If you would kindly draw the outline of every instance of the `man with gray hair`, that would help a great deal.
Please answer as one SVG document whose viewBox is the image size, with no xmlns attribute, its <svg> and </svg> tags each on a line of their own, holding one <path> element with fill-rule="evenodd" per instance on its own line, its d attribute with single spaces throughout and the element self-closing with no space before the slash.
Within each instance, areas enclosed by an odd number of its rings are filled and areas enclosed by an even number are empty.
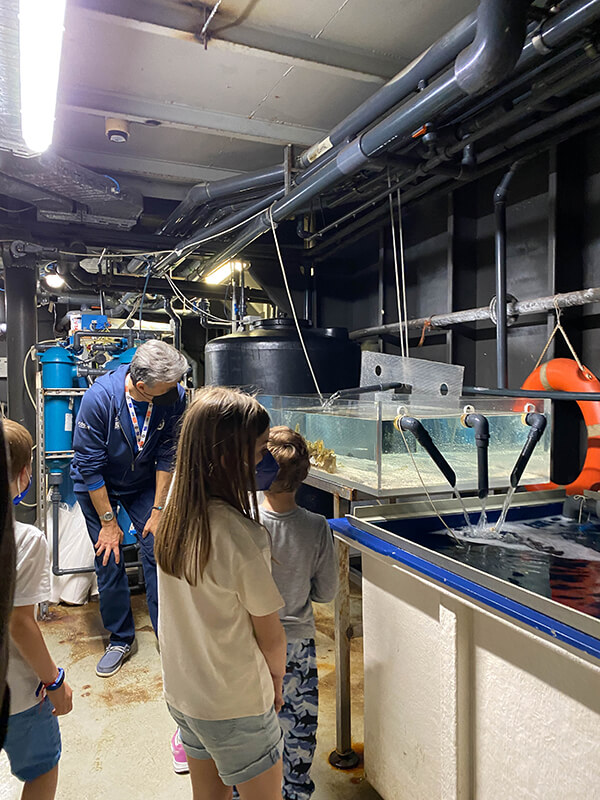
<svg viewBox="0 0 600 800">
<path fill-rule="evenodd" d="M 130 365 L 122 365 L 113 372 L 99 378 L 84 395 L 76 421 L 73 445 L 75 453 L 71 469 L 75 492 L 85 517 L 89 534 L 96 551 L 95 566 L 100 597 L 100 609 L 104 625 L 110 634 L 109 644 L 96 669 L 98 676 L 107 677 L 118 671 L 131 652 L 135 636 L 128 581 L 122 556 L 123 533 L 117 521 L 118 508 L 123 507 L 131 519 L 139 542 L 150 618 L 156 633 L 158 612 L 156 565 L 154 557 L 154 536 L 171 482 L 178 425 L 185 406 L 185 390 L 179 383 L 189 368 L 185 356 L 161 340 L 150 340 L 139 346 Z"/>
</svg>

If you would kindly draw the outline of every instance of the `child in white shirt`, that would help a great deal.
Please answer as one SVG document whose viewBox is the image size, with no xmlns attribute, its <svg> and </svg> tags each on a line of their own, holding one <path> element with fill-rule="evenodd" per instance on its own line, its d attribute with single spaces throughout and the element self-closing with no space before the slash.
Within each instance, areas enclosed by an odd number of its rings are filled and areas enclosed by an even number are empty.
<svg viewBox="0 0 600 800">
<path fill-rule="evenodd" d="M 64 679 L 64 670 L 58 668 L 49 653 L 36 618 L 37 604 L 48 599 L 50 592 L 48 548 L 44 534 L 34 526 L 16 522 L 14 526 L 16 550 L 16 583 L 10 627 L 9 659 L 7 680 L 10 691 L 10 713 L 4 748 L 8 755 L 13 774 L 25 783 L 21 800 L 54 800 L 58 776 L 58 764 L 61 754 L 61 740 L 57 716 L 69 713 L 72 707 L 72 691 Z M 23 426 L 6 419 L 3 425 L 10 458 L 10 487 L 15 506 L 23 499 L 31 484 L 32 438 Z"/>
</svg>

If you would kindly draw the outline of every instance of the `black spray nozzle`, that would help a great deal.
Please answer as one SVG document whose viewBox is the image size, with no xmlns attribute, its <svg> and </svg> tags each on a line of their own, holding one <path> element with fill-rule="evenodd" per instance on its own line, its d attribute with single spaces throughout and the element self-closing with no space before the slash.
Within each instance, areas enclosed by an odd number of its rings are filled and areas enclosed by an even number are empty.
<svg viewBox="0 0 600 800">
<path fill-rule="evenodd" d="M 452 488 L 456 486 L 456 476 L 454 471 L 440 452 L 433 442 L 430 435 L 419 420 L 413 417 L 407 416 L 401 416 L 396 418 L 394 424 L 399 429 L 410 432 L 427 452 Z"/>
<path fill-rule="evenodd" d="M 462 416 L 462 422 L 465 426 L 473 429 L 475 433 L 475 440 L 477 448 L 478 476 L 478 495 L 480 499 L 486 498 L 489 493 L 488 451 L 490 434 L 489 433 L 489 423 L 486 417 L 478 413 L 469 413 Z"/>
<path fill-rule="evenodd" d="M 516 489 L 519 483 L 523 473 L 537 444 L 544 432 L 547 424 L 547 420 L 544 414 L 536 412 L 530 412 L 522 415 L 523 424 L 528 425 L 530 429 L 527 439 L 519 456 L 510 477 L 511 488 Z"/>
</svg>

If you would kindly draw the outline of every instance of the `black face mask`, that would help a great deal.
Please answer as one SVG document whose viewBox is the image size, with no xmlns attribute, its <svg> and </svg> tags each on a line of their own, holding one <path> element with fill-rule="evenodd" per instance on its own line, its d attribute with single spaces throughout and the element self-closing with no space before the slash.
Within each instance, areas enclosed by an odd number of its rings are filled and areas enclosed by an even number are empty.
<svg viewBox="0 0 600 800">
<path fill-rule="evenodd" d="M 178 386 L 175 386 L 169 390 L 165 393 L 152 398 L 152 403 L 157 406 L 170 406 L 175 404 L 179 398 Z"/>
</svg>

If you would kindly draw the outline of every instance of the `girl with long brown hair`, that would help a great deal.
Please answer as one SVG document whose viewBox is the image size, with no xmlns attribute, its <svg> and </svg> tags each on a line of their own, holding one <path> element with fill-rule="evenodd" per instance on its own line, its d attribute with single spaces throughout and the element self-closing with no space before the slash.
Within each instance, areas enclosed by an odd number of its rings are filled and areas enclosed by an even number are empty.
<svg viewBox="0 0 600 800">
<path fill-rule="evenodd" d="M 183 421 L 172 489 L 156 539 L 155 548 L 159 579 L 159 635 L 165 695 L 170 712 L 178 725 L 191 776 L 194 800 L 229 800 L 236 784 L 242 800 L 280 800 L 282 736 L 276 714 L 280 708 L 286 649 L 285 636 L 277 612 L 284 604 L 272 578 L 270 568 L 270 543 L 267 532 L 258 522 L 255 469 L 265 452 L 269 433 L 269 415 L 255 399 L 238 391 L 210 386 L 198 392 Z"/>
</svg>

